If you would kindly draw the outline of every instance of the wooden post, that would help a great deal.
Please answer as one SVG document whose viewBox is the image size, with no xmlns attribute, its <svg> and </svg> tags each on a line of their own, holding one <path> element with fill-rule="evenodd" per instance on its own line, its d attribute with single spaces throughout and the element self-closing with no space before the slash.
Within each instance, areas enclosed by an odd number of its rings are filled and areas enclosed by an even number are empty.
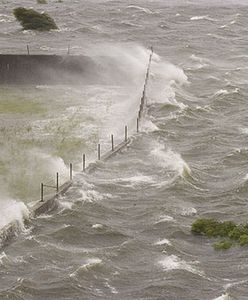
<svg viewBox="0 0 248 300">
<path fill-rule="evenodd" d="M 139 118 L 137 118 L 137 132 L 139 132 Z"/>
<path fill-rule="evenodd" d="M 39 201 L 43 202 L 44 201 L 43 197 L 44 195 L 43 191 L 44 193 L 44 187 L 42 182 L 41 185 L 41 200 Z"/>
<path fill-rule="evenodd" d="M 72 163 L 70 163 L 70 180 L 72 180 Z"/>
<path fill-rule="evenodd" d="M 111 139 L 112 151 L 114 151 L 114 137 L 112 133 L 111 135 Z"/>
<path fill-rule="evenodd" d="M 59 174 L 57 171 L 56 176 L 56 190 L 58 193 L 59 189 Z"/>
<path fill-rule="evenodd" d="M 128 136 L 128 128 L 129 127 L 125 126 L 125 142 L 127 142 Z"/>
<path fill-rule="evenodd" d="M 30 55 L 29 46 L 28 44 L 27 46 L 27 51 L 28 55 Z"/>
<path fill-rule="evenodd" d="M 99 143 L 98 145 L 98 160 L 102 159 L 101 158 L 101 147 Z"/>
<path fill-rule="evenodd" d="M 86 166 L 86 156 L 87 155 L 83 154 L 83 172 L 85 172 Z"/>
<path fill-rule="evenodd" d="M 70 43 L 68 46 L 67 55 L 71 54 L 70 53 Z"/>
</svg>

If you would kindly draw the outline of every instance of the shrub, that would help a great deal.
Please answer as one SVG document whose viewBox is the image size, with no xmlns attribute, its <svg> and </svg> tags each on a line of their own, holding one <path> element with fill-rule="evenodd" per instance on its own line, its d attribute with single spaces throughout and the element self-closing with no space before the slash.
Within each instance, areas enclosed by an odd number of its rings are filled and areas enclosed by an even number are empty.
<svg viewBox="0 0 248 300">
<path fill-rule="evenodd" d="M 228 240 L 220 240 L 222 241 L 218 241 L 213 244 L 215 250 L 224 250 L 228 249 L 233 245 L 232 241 Z"/>
<path fill-rule="evenodd" d="M 248 234 L 248 229 L 246 228 L 242 225 L 239 225 L 231 231 L 229 232 L 228 237 L 232 239 L 239 240 L 240 236 L 243 235 Z"/>
<path fill-rule="evenodd" d="M 248 234 L 244 234 L 240 236 L 239 241 L 240 245 L 243 246 L 248 244 Z"/>
<path fill-rule="evenodd" d="M 191 228 L 192 233 L 201 235 L 214 236 L 214 231 L 218 228 L 219 224 L 220 223 L 213 219 L 207 219 L 204 218 L 196 220 L 192 225 Z"/>
<path fill-rule="evenodd" d="M 22 7 L 17 7 L 19 8 L 14 9 L 13 13 L 16 18 L 21 24 L 24 30 L 33 30 L 44 31 L 48 31 L 52 29 L 56 29 L 58 28 L 54 21 L 48 14 L 44 13 L 39 13 L 32 9 L 26 9 Z"/>
<path fill-rule="evenodd" d="M 210 218 L 209 219 L 205 218 L 201 218 L 192 223 L 191 230 L 193 234 L 204 235 L 210 237 L 225 237 L 229 239 L 219 241 L 213 244 L 214 248 L 218 250 L 222 249 L 226 249 L 230 248 L 233 244 L 232 240 L 237 241 L 241 246 L 248 245 L 248 223 L 243 225 L 242 224 L 236 225 L 233 221 L 228 221 L 220 222 L 214 219 Z"/>
</svg>

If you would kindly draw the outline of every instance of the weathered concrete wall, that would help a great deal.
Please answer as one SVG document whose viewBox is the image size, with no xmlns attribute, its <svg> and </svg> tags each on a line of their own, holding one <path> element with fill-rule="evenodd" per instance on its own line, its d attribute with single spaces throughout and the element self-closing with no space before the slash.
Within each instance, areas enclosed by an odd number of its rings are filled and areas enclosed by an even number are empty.
<svg viewBox="0 0 248 300">
<path fill-rule="evenodd" d="M 0 54 L 0 84 L 71 84 L 75 83 L 84 77 L 88 77 L 94 68 L 94 64 L 92 60 L 85 56 L 74 56 L 66 55 L 68 56 L 48 55 L 22 55 Z"/>
</svg>

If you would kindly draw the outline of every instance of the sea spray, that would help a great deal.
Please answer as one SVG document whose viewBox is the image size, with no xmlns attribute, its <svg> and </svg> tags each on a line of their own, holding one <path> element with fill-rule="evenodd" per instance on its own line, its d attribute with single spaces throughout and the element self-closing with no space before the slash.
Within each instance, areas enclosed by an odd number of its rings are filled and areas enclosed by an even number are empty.
<svg viewBox="0 0 248 300">
<path fill-rule="evenodd" d="M 1 195 L 0 203 L 1 207 L 0 220 L 0 230 L 5 226 L 12 223 L 16 224 L 19 229 L 22 230 L 24 229 L 24 221 L 29 218 L 30 213 L 27 207 L 23 202 L 12 199 L 7 197 L 2 197 Z"/>
<path fill-rule="evenodd" d="M 175 172 L 179 175 L 183 177 L 190 175 L 191 171 L 189 166 L 188 165 L 183 159 L 180 154 L 177 153 L 170 149 L 165 149 L 164 145 L 160 144 L 162 143 L 157 142 L 155 146 L 151 151 L 150 155 L 152 159 L 153 159 L 155 164 L 162 167 Z"/>
</svg>

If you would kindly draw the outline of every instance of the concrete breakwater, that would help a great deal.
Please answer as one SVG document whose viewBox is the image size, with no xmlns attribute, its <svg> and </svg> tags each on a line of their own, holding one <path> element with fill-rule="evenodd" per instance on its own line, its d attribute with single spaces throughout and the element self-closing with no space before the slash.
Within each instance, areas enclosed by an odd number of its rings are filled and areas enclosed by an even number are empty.
<svg viewBox="0 0 248 300">
<path fill-rule="evenodd" d="M 61 186 L 59 188 L 58 172 L 57 175 L 56 186 L 45 185 L 41 182 L 41 200 L 34 202 L 32 206 L 29 206 L 30 217 L 34 217 L 46 212 L 54 209 L 58 204 L 57 200 L 58 196 L 63 195 L 71 186 L 73 182 L 72 179 L 72 164 L 70 164 L 70 180 L 66 182 Z M 97 167 L 99 161 L 106 161 L 118 153 L 125 148 L 131 143 L 132 139 L 128 137 L 128 126 L 125 124 L 124 139 L 121 143 L 114 145 L 114 136 L 115 135 L 111 134 L 111 149 L 102 155 L 101 152 L 101 144 L 96 145 L 98 150 L 97 157 L 97 162 L 89 164 L 86 168 L 85 159 L 85 154 L 83 154 L 83 173 L 90 173 L 94 171 Z M 139 133 L 139 127 L 140 121 L 144 118 L 146 101 L 145 102 L 147 84 L 148 82 L 149 72 L 151 64 L 153 52 L 153 48 L 150 53 L 149 61 L 145 78 L 145 82 L 139 108 L 137 119 L 137 123 L 136 132 Z M 18 230 L 18 223 L 14 221 L 4 227 L 0 231 L 0 247 L 6 244 L 11 238 L 17 234 Z M 52 188 L 56 188 L 56 194 L 51 195 L 47 197 L 43 197 L 43 186 Z"/>
<path fill-rule="evenodd" d="M 80 83 L 85 77 L 90 78 L 95 65 L 93 61 L 88 57 L 80 55 L 76 56 L 67 55 L 63 56 L 55 55 L 26 55 L 4 54 L 0 54 L 0 84 L 69 84 Z"/>
<path fill-rule="evenodd" d="M 43 201 L 38 200 L 32 203 L 29 207 L 30 217 L 35 218 L 41 214 L 46 213 L 55 209 L 59 204 L 58 200 L 59 196 L 61 196 L 72 186 L 73 182 L 71 179 L 60 186 L 57 192 L 53 195 L 48 196 L 43 199 Z M 16 221 L 14 221 L 0 229 L 0 248 L 6 245 L 10 242 L 13 237 L 17 236 L 21 229 Z M 100 161 L 106 161 L 118 153 L 129 145 L 131 141 L 130 138 L 126 138 L 124 141 L 119 144 L 113 149 L 107 152 L 101 157 Z M 97 162 L 88 165 L 84 172 L 89 173 L 93 172 L 97 166 Z M 29 222 L 29 220 L 25 220 L 25 224 Z"/>
</svg>

